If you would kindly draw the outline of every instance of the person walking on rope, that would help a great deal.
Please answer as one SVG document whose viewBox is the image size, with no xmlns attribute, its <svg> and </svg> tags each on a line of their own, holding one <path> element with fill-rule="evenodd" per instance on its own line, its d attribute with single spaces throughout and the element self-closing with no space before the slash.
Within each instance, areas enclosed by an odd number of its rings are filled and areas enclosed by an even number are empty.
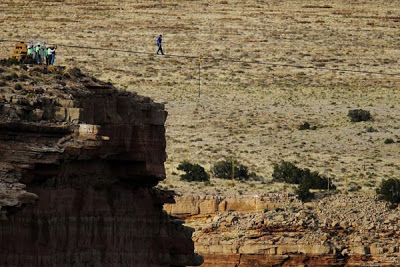
<svg viewBox="0 0 400 267">
<path fill-rule="evenodd" d="M 157 43 L 158 49 L 156 53 L 156 55 L 158 55 L 160 51 L 162 55 L 164 55 L 162 47 L 162 35 L 160 35 L 157 39 Z"/>
</svg>

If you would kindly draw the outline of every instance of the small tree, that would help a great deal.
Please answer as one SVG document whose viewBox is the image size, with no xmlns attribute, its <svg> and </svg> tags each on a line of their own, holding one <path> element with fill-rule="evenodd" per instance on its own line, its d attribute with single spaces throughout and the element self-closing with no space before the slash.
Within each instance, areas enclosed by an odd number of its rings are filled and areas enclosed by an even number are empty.
<svg viewBox="0 0 400 267">
<path fill-rule="evenodd" d="M 286 182 L 292 184 L 299 184 L 301 179 L 302 174 L 302 170 L 290 162 L 283 161 L 279 164 L 274 164 L 272 178 L 273 176 L 273 181 L 278 182 Z"/>
<path fill-rule="evenodd" d="M 307 168 L 304 169 L 298 168 L 294 163 L 282 161 L 280 164 L 274 164 L 274 171 L 272 175 L 273 181 L 280 182 L 286 182 L 292 184 L 299 184 L 299 185 L 295 192 L 298 198 L 304 202 L 309 201 L 314 197 L 314 193 L 309 192 L 310 189 L 328 189 L 328 183 L 329 185 L 329 189 L 337 189 L 335 185 L 325 177 L 321 175 L 315 171 L 311 171 Z"/>
<path fill-rule="evenodd" d="M 295 191 L 297 198 L 304 202 L 307 202 L 314 198 L 314 193 L 310 192 L 310 188 L 308 184 L 302 182 L 299 186 Z"/>
<path fill-rule="evenodd" d="M 218 162 L 213 166 L 212 171 L 215 177 L 225 179 L 232 179 L 232 172 L 234 172 L 233 174 L 233 178 L 237 180 L 248 180 L 250 177 L 248 169 L 248 167 L 239 163 L 239 162 L 234 159 L 232 160 L 228 158 Z"/>
<path fill-rule="evenodd" d="M 328 178 L 321 175 L 317 172 L 315 171 L 311 172 L 308 168 L 304 168 L 306 169 L 302 169 L 302 176 L 301 183 L 304 183 L 308 185 L 310 189 L 327 189 L 328 187 L 328 182 L 329 184 L 329 189 L 333 189 L 332 190 L 336 189 L 336 187 L 332 182 L 328 180 Z"/>
<path fill-rule="evenodd" d="M 206 172 L 204 168 L 198 164 L 193 164 L 187 161 L 183 161 L 185 162 L 180 163 L 177 169 L 180 170 L 184 171 L 187 173 L 181 175 L 181 180 L 190 181 L 209 181 L 209 176 Z"/>
<path fill-rule="evenodd" d="M 309 168 L 302 169 L 298 167 L 294 164 L 290 162 L 283 161 L 279 164 L 274 164 L 274 170 L 272 175 L 273 181 L 278 182 L 284 182 L 292 184 L 299 184 L 303 183 L 307 185 L 312 189 L 327 189 L 329 184 L 329 189 L 336 189 L 335 185 L 330 182 L 327 178 L 321 175 L 315 171 L 311 172 Z"/>
<path fill-rule="evenodd" d="M 382 181 L 380 186 L 376 190 L 377 194 L 382 196 L 383 199 L 392 203 L 400 203 L 400 180 L 391 178 L 390 179 Z"/>
</svg>

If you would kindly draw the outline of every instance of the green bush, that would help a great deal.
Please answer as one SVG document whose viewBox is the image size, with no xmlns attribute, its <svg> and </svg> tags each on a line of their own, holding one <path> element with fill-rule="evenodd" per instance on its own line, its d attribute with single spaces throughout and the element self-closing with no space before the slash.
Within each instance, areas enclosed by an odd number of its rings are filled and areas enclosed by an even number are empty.
<svg viewBox="0 0 400 267">
<path fill-rule="evenodd" d="M 193 164 L 187 161 L 183 161 L 185 162 L 180 163 L 177 169 L 180 170 L 184 171 L 187 173 L 181 175 L 181 180 L 190 181 L 209 181 L 209 176 L 206 172 L 204 168 L 198 164 Z"/>
<path fill-rule="evenodd" d="M 278 182 L 284 182 L 292 184 L 302 184 L 306 185 L 311 189 L 328 189 L 328 182 L 329 184 L 329 189 L 337 189 L 335 185 L 325 177 L 318 174 L 319 172 L 311 171 L 307 168 L 303 169 L 299 168 L 294 164 L 290 162 L 282 161 L 280 165 L 275 164 L 273 168 L 274 170 L 272 175 L 273 181 Z"/>
<path fill-rule="evenodd" d="M 359 109 L 355 109 L 357 110 L 350 110 L 349 109 L 348 116 L 351 120 L 351 122 L 354 122 L 367 121 L 372 119 L 370 112 L 365 110 Z"/>
<path fill-rule="evenodd" d="M 17 90 L 22 90 L 22 85 L 18 83 L 16 85 L 15 83 L 14 89 Z"/>
<path fill-rule="evenodd" d="M 357 192 L 361 190 L 362 188 L 362 186 L 358 184 L 351 182 L 348 189 L 348 192 Z"/>
<path fill-rule="evenodd" d="M 306 183 L 301 183 L 298 188 L 297 188 L 295 192 L 297 196 L 297 198 L 304 202 L 307 202 L 314 198 L 314 193 L 310 192 L 309 188 L 310 189 L 308 184 Z"/>
<path fill-rule="evenodd" d="M 257 175 L 253 174 L 249 174 L 248 169 L 248 167 L 241 164 L 236 160 L 234 158 L 234 168 L 232 168 L 232 159 L 226 158 L 225 160 L 217 162 L 214 166 L 213 165 L 212 171 L 215 177 L 225 179 L 232 179 L 232 169 L 234 169 L 234 179 L 239 180 L 247 180 L 253 177 Z"/>
<path fill-rule="evenodd" d="M 392 138 L 388 138 L 384 140 L 384 144 L 391 144 L 395 142 Z"/>
<path fill-rule="evenodd" d="M 310 124 L 307 122 L 305 122 L 299 126 L 298 129 L 301 130 L 306 130 L 310 129 Z"/>
<path fill-rule="evenodd" d="M 0 65 L 7 66 L 17 65 L 22 64 L 15 58 L 6 58 L 8 59 L 4 59 L 0 60 Z"/>
<path fill-rule="evenodd" d="M 377 194 L 381 196 L 383 199 L 392 203 L 400 203 L 400 180 L 391 178 L 390 179 L 382 181 L 380 186 L 376 190 Z"/>
<path fill-rule="evenodd" d="M 19 77 L 17 73 L 13 72 L 11 75 L 11 77 L 13 80 L 17 80 Z"/>
<path fill-rule="evenodd" d="M 274 164 L 272 178 L 273 176 L 273 181 L 278 182 L 284 182 L 292 184 L 299 184 L 302 176 L 302 170 L 290 162 L 282 161 L 279 166 L 278 164 Z"/>
</svg>

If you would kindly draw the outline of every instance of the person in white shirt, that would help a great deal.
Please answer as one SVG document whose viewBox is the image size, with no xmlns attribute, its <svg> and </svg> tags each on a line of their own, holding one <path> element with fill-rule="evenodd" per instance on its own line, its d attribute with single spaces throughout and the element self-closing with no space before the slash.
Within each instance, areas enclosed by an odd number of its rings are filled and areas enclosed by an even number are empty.
<svg viewBox="0 0 400 267">
<path fill-rule="evenodd" d="M 49 47 L 47 51 L 48 53 L 49 61 L 49 65 L 53 66 L 54 64 L 55 56 L 55 52 L 57 47 L 56 46 L 53 46 Z"/>
</svg>

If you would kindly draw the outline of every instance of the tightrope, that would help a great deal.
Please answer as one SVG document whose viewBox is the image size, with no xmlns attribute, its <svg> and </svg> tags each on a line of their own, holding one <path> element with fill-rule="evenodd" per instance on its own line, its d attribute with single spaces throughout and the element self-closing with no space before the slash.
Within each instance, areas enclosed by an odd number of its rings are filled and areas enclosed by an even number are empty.
<svg viewBox="0 0 400 267">
<path fill-rule="evenodd" d="M 391 73 L 379 72 L 360 70 L 356 70 L 335 68 L 312 66 L 307 66 L 294 64 L 284 63 L 277 63 L 258 61 L 249 61 L 236 58 L 225 58 L 193 56 L 191 55 L 185 55 L 168 54 L 161 56 L 168 58 L 179 58 L 196 59 L 200 58 L 204 61 L 216 61 L 236 63 L 264 65 L 274 67 L 281 67 L 303 69 L 310 69 L 330 71 L 341 72 L 355 73 L 368 74 L 380 75 L 391 76 L 400 76 L 400 73 Z M 149 52 L 129 50 L 97 47 L 83 46 L 74 45 L 57 44 L 58 47 L 62 47 L 78 49 L 98 50 L 103 51 L 115 52 L 135 54 L 152 55 L 155 55 Z M 0 39 L 0 42 L 24 42 L 19 40 Z"/>
</svg>

